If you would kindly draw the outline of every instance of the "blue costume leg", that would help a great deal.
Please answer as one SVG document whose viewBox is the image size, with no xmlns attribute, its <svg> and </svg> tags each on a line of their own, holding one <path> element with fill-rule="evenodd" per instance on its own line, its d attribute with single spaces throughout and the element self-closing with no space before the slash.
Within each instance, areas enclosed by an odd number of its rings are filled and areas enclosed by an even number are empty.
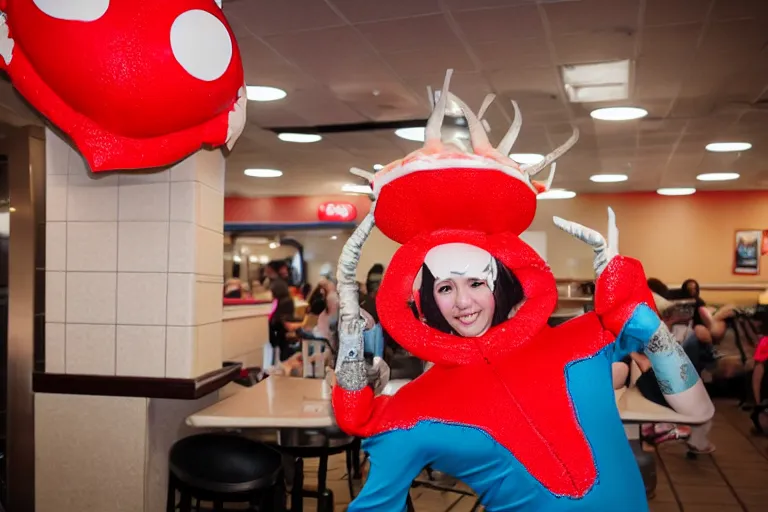
<svg viewBox="0 0 768 512">
<path fill-rule="evenodd" d="M 360 493 L 349 506 L 348 512 L 391 512 L 404 511 L 406 507 L 406 500 L 411 484 L 426 465 L 425 454 L 419 453 L 420 447 L 409 440 L 408 431 L 398 430 L 389 432 L 364 440 L 362 446 L 363 450 L 369 453 L 370 469 L 367 479 Z"/>
</svg>

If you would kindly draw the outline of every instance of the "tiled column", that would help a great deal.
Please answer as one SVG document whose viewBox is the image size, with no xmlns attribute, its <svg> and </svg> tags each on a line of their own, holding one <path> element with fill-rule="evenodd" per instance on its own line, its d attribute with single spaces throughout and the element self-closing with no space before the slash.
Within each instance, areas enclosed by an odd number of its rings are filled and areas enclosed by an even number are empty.
<svg viewBox="0 0 768 512">
<path fill-rule="evenodd" d="M 46 321 L 46 371 L 55 373 L 163 377 L 194 377 L 221 367 L 224 158 L 220 151 L 202 151 L 170 169 L 153 173 L 89 174 L 81 157 L 50 130 L 47 134 Z"/>
<path fill-rule="evenodd" d="M 127 172 L 95 175 L 88 172 L 81 157 L 53 132 L 46 131 L 47 198 L 46 231 L 46 373 L 179 378 L 193 378 L 221 367 L 224 158 L 220 151 L 201 151 L 167 170 L 150 173 Z M 216 400 L 214 395 L 192 402 L 153 399 L 51 394 L 36 394 L 36 512 L 155 512 L 164 509 L 168 448 L 185 431 L 184 417 Z"/>
</svg>

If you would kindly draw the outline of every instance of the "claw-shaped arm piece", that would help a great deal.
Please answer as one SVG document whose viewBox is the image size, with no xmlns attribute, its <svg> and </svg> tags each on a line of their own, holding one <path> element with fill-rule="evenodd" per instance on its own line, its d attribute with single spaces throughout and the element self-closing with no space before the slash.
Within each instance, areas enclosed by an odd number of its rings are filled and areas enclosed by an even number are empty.
<svg viewBox="0 0 768 512">
<path fill-rule="evenodd" d="M 340 314 L 338 331 L 339 339 L 338 359 L 336 365 L 336 375 L 339 386 L 348 391 L 358 391 L 364 388 L 368 381 L 364 358 L 364 344 L 363 333 L 367 323 L 360 313 L 356 276 L 357 268 L 363 244 L 368 237 L 374 226 L 374 218 L 373 213 L 369 213 L 344 245 L 337 270 L 338 289 L 340 301 Z"/>
<path fill-rule="evenodd" d="M 611 260 L 618 255 L 618 231 L 615 214 L 611 208 L 608 208 L 609 223 L 608 230 L 608 242 L 599 232 L 572 221 L 568 221 L 556 216 L 552 218 L 557 227 L 592 247 L 595 254 L 593 264 L 596 276 L 600 276 Z"/>
</svg>

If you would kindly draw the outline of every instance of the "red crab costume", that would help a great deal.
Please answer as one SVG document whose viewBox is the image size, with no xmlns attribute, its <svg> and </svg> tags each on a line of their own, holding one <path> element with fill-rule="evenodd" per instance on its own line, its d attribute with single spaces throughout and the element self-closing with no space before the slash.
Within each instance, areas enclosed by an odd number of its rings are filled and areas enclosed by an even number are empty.
<svg viewBox="0 0 768 512">
<path fill-rule="evenodd" d="M 491 146 L 477 115 L 448 91 L 448 78 L 428 125 L 424 147 L 371 176 L 376 200 L 371 212 L 348 241 L 339 264 L 339 290 L 342 302 L 339 356 L 336 369 L 338 383 L 333 392 L 333 405 L 338 425 L 347 433 L 365 438 L 364 449 L 370 454 L 371 470 L 363 490 L 348 510 L 402 511 L 411 482 L 426 465 L 459 478 L 475 490 L 487 510 L 617 510 L 648 510 L 643 485 L 617 411 L 611 381 L 611 363 L 632 351 L 646 350 L 670 404 L 705 421 L 712 415 L 711 404 L 691 363 L 659 320 L 640 262 L 619 255 L 597 232 L 556 218 L 557 225 L 593 246 L 597 273 L 595 310 L 553 329 L 546 322 L 557 306 L 557 286 L 548 265 L 518 236 L 529 226 L 535 214 L 537 194 L 550 187 L 530 179 L 575 144 L 578 133 L 534 167 L 522 168 L 507 156 L 522 124 L 516 103 L 516 121 L 497 148 Z M 422 323 L 412 312 L 413 284 L 430 250 L 450 244 L 468 244 L 486 251 L 512 272 L 523 286 L 524 299 L 509 319 L 474 339 L 446 334 Z M 387 237 L 404 245 L 394 255 L 378 292 L 377 307 L 382 325 L 404 349 L 435 366 L 391 396 L 376 396 L 366 380 L 362 351 L 362 324 L 357 307 L 355 277 L 360 248 L 375 223 Z M 442 141 L 441 125 L 448 100 L 460 106 L 471 130 L 471 148 L 454 140 Z"/>
<path fill-rule="evenodd" d="M 0 69 L 7 71 L 14 86 L 28 102 L 70 138 L 94 172 L 162 167 L 174 164 L 205 146 L 233 146 L 244 128 L 246 99 L 242 63 L 235 39 L 220 8 L 214 0 L 168 0 L 160 2 L 138 2 L 127 0 L 64 1 L 60 0 L 0 0 Z"/>
</svg>

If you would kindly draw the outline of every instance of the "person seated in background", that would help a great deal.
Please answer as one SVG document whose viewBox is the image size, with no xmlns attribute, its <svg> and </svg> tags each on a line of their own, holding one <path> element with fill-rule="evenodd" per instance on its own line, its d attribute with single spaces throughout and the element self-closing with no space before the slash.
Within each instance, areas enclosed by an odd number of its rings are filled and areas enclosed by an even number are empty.
<svg viewBox="0 0 768 512">
<path fill-rule="evenodd" d="M 758 434 L 766 435 L 768 431 L 768 397 L 764 396 L 763 390 L 767 387 L 766 384 L 765 365 L 768 360 L 768 318 L 763 318 L 761 324 L 761 332 L 762 336 L 758 342 L 754 357 L 755 364 L 751 379 L 751 384 L 754 401 L 754 407 L 750 417 Z"/>
<path fill-rule="evenodd" d="M 380 283 L 383 277 L 384 269 L 384 265 L 376 263 L 372 266 L 367 275 L 365 283 L 365 294 L 360 293 L 360 306 L 378 322 L 378 314 L 376 310 L 376 297 Z"/>
<path fill-rule="evenodd" d="M 336 289 L 336 285 L 331 281 L 327 279 L 322 279 L 318 285 L 319 292 L 323 298 L 324 308 L 319 314 L 317 325 L 315 329 L 316 333 L 321 337 L 328 340 L 335 347 L 336 332 L 338 320 L 339 304 L 340 299 Z M 313 304 L 310 300 L 310 308 Z"/>
<path fill-rule="evenodd" d="M 698 282 L 692 279 L 686 280 L 680 289 L 671 290 L 660 280 L 656 278 L 650 278 L 647 282 L 650 289 L 659 296 L 669 301 L 688 300 L 694 300 L 694 308 L 691 328 L 683 337 L 681 343 L 705 382 L 711 381 L 713 374 L 726 379 L 735 375 L 743 365 L 739 355 L 729 354 L 723 354 L 714 347 L 725 338 L 728 325 L 727 320 L 735 315 L 736 308 L 732 305 L 727 305 L 718 309 L 707 307 L 705 301 L 700 297 Z"/>
<path fill-rule="evenodd" d="M 278 275 L 276 265 L 270 265 L 268 268 L 268 276 L 270 279 L 270 289 L 273 299 L 276 303 L 275 309 L 269 319 L 270 343 L 273 347 L 280 349 L 280 360 L 284 361 L 292 356 L 295 352 L 288 338 L 288 333 L 292 333 L 298 330 L 302 325 L 301 320 L 295 318 L 295 307 L 294 300 L 290 293 L 288 286 Z"/>
</svg>

